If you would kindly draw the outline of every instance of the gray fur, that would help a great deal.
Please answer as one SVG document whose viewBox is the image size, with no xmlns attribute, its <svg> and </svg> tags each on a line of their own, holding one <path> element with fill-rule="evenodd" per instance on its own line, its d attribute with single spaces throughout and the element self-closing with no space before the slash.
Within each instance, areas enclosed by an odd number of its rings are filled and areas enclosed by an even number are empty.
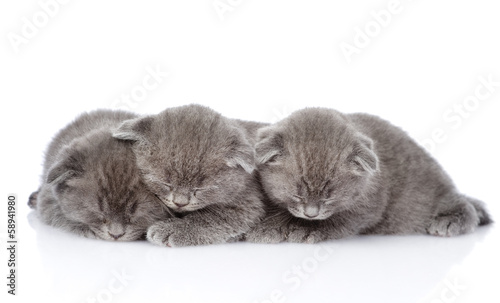
<svg viewBox="0 0 500 303">
<path fill-rule="evenodd" d="M 268 197 L 267 214 L 260 224 L 247 233 L 246 237 L 249 241 L 266 243 L 287 241 L 312 243 L 325 240 L 342 238 L 358 234 L 403 234 L 426 233 L 439 236 L 453 236 L 473 232 L 477 226 L 492 222 L 482 202 L 465 196 L 459 193 L 450 179 L 436 161 L 403 131 L 378 117 L 365 114 L 344 114 L 329 109 L 311 108 L 298 111 L 274 125 L 260 129 L 256 146 L 257 167 L 264 190 Z"/>
<path fill-rule="evenodd" d="M 146 189 L 135 163 L 135 157 L 130 143 L 112 138 L 111 131 L 122 121 L 136 117 L 132 114 L 120 111 L 101 110 L 83 114 L 57 134 L 49 146 L 46 154 L 41 188 L 30 196 L 29 206 L 36 209 L 37 215 L 47 224 L 91 238 L 122 241 L 135 240 L 144 237 L 147 228 L 155 222 L 169 216 L 160 202 Z"/>
<path fill-rule="evenodd" d="M 152 243 L 171 247 L 223 243 L 234 240 L 252 227 L 264 213 L 258 184 L 253 173 L 255 167 L 253 147 L 239 123 L 224 117 L 209 108 L 197 105 L 189 105 L 181 107 L 167 109 L 159 114 L 124 122 L 114 133 L 115 138 L 134 141 L 133 148 L 144 179 L 151 191 L 155 193 L 163 203 L 177 214 L 177 218 L 171 218 L 155 224 L 148 229 L 147 237 Z"/>
<path fill-rule="evenodd" d="M 269 124 L 260 122 L 242 120 L 236 119 L 232 119 L 233 123 L 234 123 L 244 132 L 245 136 L 249 143 L 253 146 L 255 146 L 258 135 L 259 130 L 264 127 L 269 126 Z"/>
</svg>

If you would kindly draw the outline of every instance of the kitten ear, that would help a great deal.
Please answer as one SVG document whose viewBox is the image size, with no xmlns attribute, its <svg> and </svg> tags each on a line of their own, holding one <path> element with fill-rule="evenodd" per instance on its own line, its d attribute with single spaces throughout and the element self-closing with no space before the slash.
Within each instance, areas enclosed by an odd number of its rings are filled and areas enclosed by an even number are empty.
<svg viewBox="0 0 500 303">
<path fill-rule="evenodd" d="M 82 173 L 83 171 L 82 163 L 83 159 L 83 155 L 82 153 L 72 149 L 71 147 L 68 147 L 61 152 L 63 159 L 55 163 L 50 169 L 47 175 L 46 182 L 50 184 L 62 184 L 69 179 Z"/>
<path fill-rule="evenodd" d="M 255 148 L 256 156 L 256 160 L 257 164 L 264 164 L 270 162 L 277 156 L 281 154 L 283 150 L 283 140 L 282 135 L 277 132 L 273 126 L 270 126 L 259 129 L 257 133 L 257 142 Z"/>
<path fill-rule="evenodd" d="M 68 170 L 66 167 L 65 163 L 55 163 L 57 164 L 53 167 L 52 167 L 47 176 L 46 182 L 49 183 L 56 183 L 54 184 L 60 183 L 66 181 L 70 178 L 76 174 L 76 172 L 72 170 Z"/>
<path fill-rule="evenodd" d="M 238 150 L 233 151 L 230 157 L 226 162 L 227 166 L 235 168 L 238 167 L 242 167 L 247 173 L 251 174 L 255 168 L 255 157 L 253 148 L 249 145 L 246 145 L 241 147 L 241 146 L 236 149 Z"/>
<path fill-rule="evenodd" d="M 113 137 L 119 139 L 124 140 L 141 141 L 145 139 L 148 131 L 149 133 L 154 118 L 150 116 L 142 117 L 134 119 L 124 121 L 113 133 Z"/>
<path fill-rule="evenodd" d="M 374 144 L 372 140 L 368 137 L 360 133 L 359 132 L 356 136 L 358 140 L 358 146 L 356 147 L 351 161 L 354 165 L 354 173 L 363 175 L 366 174 L 372 175 L 379 170 L 379 161 L 377 156 L 374 150 Z"/>
</svg>

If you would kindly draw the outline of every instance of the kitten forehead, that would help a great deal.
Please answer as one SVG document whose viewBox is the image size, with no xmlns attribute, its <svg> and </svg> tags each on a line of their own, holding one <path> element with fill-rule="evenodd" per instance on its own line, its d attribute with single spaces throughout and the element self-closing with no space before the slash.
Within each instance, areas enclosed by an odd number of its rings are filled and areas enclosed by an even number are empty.
<svg viewBox="0 0 500 303">
<path fill-rule="evenodd" d="M 337 144 L 339 140 L 347 140 L 354 131 L 352 126 L 343 114 L 333 110 L 309 108 L 295 112 L 286 119 L 282 121 L 281 125 L 288 142 L 292 142 L 305 148 L 310 147 L 339 147 L 343 145 Z"/>
<path fill-rule="evenodd" d="M 330 177 L 322 178 L 318 176 L 312 176 L 309 174 L 305 174 L 307 175 L 302 176 L 298 182 L 297 181 L 297 186 L 300 191 L 299 194 L 303 195 L 305 194 L 309 197 L 318 197 L 322 195 L 325 191 L 329 190 L 328 186 L 331 182 L 330 181 Z"/>
<path fill-rule="evenodd" d="M 135 162 L 135 157 L 128 142 L 119 140 L 112 138 L 111 132 L 99 131 L 88 135 L 78 142 L 73 148 L 83 154 L 81 162 L 84 173 L 83 177 L 95 182 L 97 195 L 103 201 L 111 204 L 110 206 L 121 204 L 132 199 L 139 190 L 141 180 Z"/>
<path fill-rule="evenodd" d="M 144 186 L 141 181 L 138 171 L 135 166 L 134 159 L 130 159 L 130 161 L 114 161 L 110 159 L 106 159 L 99 168 L 100 169 L 93 172 L 98 188 L 98 196 L 112 205 L 117 206 L 125 204 L 134 201 L 138 192 L 140 192 Z"/>
<path fill-rule="evenodd" d="M 157 170 L 161 166 L 164 174 L 176 179 L 180 182 L 195 183 L 207 176 L 215 174 L 222 169 L 227 168 L 227 159 L 250 146 L 244 138 L 242 131 L 235 126 L 231 121 L 209 108 L 197 105 L 190 105 L 181 107 L 167 109 L 154 117 L 153 126 L 149 135 L 151 141 L 156 147 L 156 152 L 149 161 L 158 162 Z"/>
<path fill-rule="evenodd" d="M 179 144 L 188 145 L 185 147 L 209 148 L 211 142 L 218 143 L 224 140 L 227 134 L 231 134 L 232 129 L 228 125 L 226 119 L 216 112 L 208 108 L 199 106 L 185 106 L 176 108 L 168 109 L 157 115 L 154 120 L 155 127 L 152 131 L 151 135 L 159 141 L 169 141 L 177 144 L 170 145 L 177 148 Z"/>
<path fill-rule="evenodd" d="M 295 160 L 295 166 L 301 173 L 304 178 L 312 183 L 317 187 L 323 187 L 324 182 L 334 173 L 340 161 L 344 156 L 352 151 L 352 145 L 354 141 L 354 131 L 351 125 L 343 115 L 333 110 L 323 109 L 306 109 L 294 113 L 280 125 L 284 139 L 284 147 L 290 155 L 291 159 Z"/>
</svg>

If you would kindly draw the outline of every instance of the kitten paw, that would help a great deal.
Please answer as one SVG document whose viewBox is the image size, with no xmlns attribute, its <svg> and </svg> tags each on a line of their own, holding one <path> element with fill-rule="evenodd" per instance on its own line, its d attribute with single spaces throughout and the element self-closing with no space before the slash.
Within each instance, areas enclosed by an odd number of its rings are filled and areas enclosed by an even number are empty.
<svg viewBox="0 0 500 303">
<path fill-rule="evenodd" d="M 273 244 L 277 243 L 284 242 L 286 239 L 285 235 L 277 228 L 263 228 L 259 227 L 253 229 L 248 232 L 245 236 L 246 241 L 256 243 Z"/>
<path fill-rule="evenodd" d="M 290 232 L 287 237 L 287 241 L 289 242 L 296 243 L 303 243 L 312 244 L 320 242 L 324 240 L 325 240 L 323 236 L 320 232 L 316 231 L 309 231 L 302 229 L 295 229 Z"/>
<path fill-rule="evenodd" d="M 82 235 L 83 236 L 90 239 L 100 239 L 107 240 L 103 238 L 102 238 L 95 233 L 95 232 L 91 230 L 86 230 L 88 231 L 84 231 Z"/>
<path fill-rule="evenodd" d="M 172 247 L 175 246 L 173 242 L 170 238 L 175 232 L 175 227 L 173 222 L 158 222 L 148 228 L 146 237 L 149 242 L 162 246 Z"/>
<path fill-rule="evenodd" d="M 450 237 L 473 232 L 479 223 L 479 219 L 472 205 L 469 204 L 458 207 L 450 212 L 439 214 L 433 221 L 427 229 L 427 233 L 435 236 Z"/>
<path fill-rule="evenodd" d="M 67 229 L 72 232 L 80 236 L 91 239 L 105 239 L 98 235 L 98 233 L 93 230 L 88 226 L 84 224 L 74 224 L 74 223 L 68 225 Z"/>
<path fill-rule="evenodd" d="M 179 219 L 171 219 L 167 221 L 158 222 L 148 228 L 147 235 L 147 240 L 152 243 L 162 246 L 173 247 L 180 247 L 200 245 L 216 244 L 226 242 L 227 239 L 224 240 L 208 230 L 206 230 L 202 227 L 197 227 L 194 225 Z"/>
</svg>

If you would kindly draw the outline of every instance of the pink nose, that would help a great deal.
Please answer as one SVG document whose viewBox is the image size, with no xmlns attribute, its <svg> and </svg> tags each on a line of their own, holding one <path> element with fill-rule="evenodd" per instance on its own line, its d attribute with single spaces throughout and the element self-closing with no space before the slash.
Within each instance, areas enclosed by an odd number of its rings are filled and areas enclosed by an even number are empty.
<svg viewBox="0 0 500 303">
<path fill-rule="evenodd" d="M 180 202 L 182 203 L 177 202 L 173 202 L 176 206 L 180 208 L 185 206 L 189 204 L 187 203 Z"/>
<path fill-rule="evenodd" d="M 181 208 L 189 204 L 190 203 L 189 198 L 188 196 L 181 194 L 174 194 L 172 198 L 172 201 L 177 207 Z"/>
<path fill-rule="evenodd" d="M 125 233 L 118 234 L 118 235 L 110 233 L 109 231 L 108 234 L 115 240 L 116 240 L 123 236 Z"/>
<path fill-rule="evenodd" d="M 314 204 L 310 203 L 312 204 L 307 204 L 304 208 L 304 214 L 309 218 L 314 218 L 318 216 L 319 214 L 319 206 L 316 204 Z"/>
</svg>

